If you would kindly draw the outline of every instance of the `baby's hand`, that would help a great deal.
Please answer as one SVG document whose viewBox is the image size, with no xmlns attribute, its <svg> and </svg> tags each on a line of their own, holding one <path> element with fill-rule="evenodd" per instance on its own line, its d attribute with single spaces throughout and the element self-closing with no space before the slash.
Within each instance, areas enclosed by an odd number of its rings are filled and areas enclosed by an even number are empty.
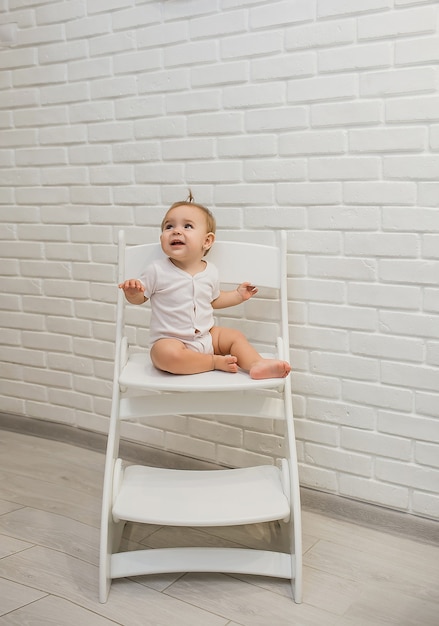
<svg viewBox="0 0 439 626">
<path fill-rule="evenodd" d="M 242 299 L 242 301 L 245 301 L 249 299 L 253 296 L 258 292 L 258 290 L 255 286 L 248 282 L 244 282 L 237 287 L 237 290 L 240 295 Z"/>
<path fill-rule="evenodd" d="M 138 293 L 143 293 L 145 289 L 143 285 L 140 280 L 134 279 L 129 279 L 118 285 L 118 287 L 124 291 L 125 295 L 135 295 Z"/>
</svg>

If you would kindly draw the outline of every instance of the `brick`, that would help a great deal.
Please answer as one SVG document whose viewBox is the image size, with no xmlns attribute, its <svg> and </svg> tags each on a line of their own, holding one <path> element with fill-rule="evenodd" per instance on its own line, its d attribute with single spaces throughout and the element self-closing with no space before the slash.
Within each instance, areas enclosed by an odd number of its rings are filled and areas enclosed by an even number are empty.
<svg viewBox="0 0 439 626">
<path fill-rule="evenodd" d="M 342 378 L 352 378 L 367 381 L 374 381 L 378 380 L 379 371 L 378 362 L 374 359 L 346 355 L 319 351 L 313 351 L 310 355 L 310 371 L 319 375 L 327 375 Z"/>
<path fill-rule="evenodd" d="M 356 381 L 344 381 L 342 387 L 343 399 L 348 401 L 384 409 L 400 411 L 411 411 L 413 403 L 413 394 L 411 389 L 406 389 Z"/>
<path fill-rule="evenodd" d="M 204 160 L 212 159 L 215 154 L 213 138 L 203 138 L 180 139 L 176 140 L 169 139 L 162 141 L 162 158 L 166 161 L 199 159 Z"/>
<path fill-rule="evenodd" d="M 280 58 L 275 64 L 271 58 L 263 59 L 256 59 L 252 61 L 250 70 L 253 80 L 265 80 L 290 79 L 295 77 L 314 76 L 317 72 L 317 65 L 314 53 L 308 52 L 303 53 L 298 53 L 292 56 L 285 56 L 285 58 Z"/>
<path fill-rule="evenodd" d="M 354 98 L 356 90 L 355 82 L 355 78 L 353 74 L 345 74 L 342 76 L 319 76 L 310 78 L 298 79 L 292 81 L 288 81 L 288 88 L 287 101 L 290 103 L 311 102 L 333 100 L 350 98 Z"/>
<path fill-rule="evenodd" d="M 439 312 L 439 290 L 432 288 L 424 288 L 424 310 L 427 312 Z"/>
<path fill-rule="evenodd" d="M 340 102 L 317 104 L 311 105 L 311 123 L 314 128 L 329 126 L 356 126 L 376 124 L 381 121 L 383 105 L 377 101 L 370 102 L 364 101 L 359 102 Z"/>
<path fill-rule="evenodd" d="M 294 371 L 292 377 L 293 381 L 292 385 L 293 389 L 293 393 L 302 394 L 309 396 L 313 396 L 336 399 L 340 398 L 341 387 L 339 382 L 333 378 L 324 376 L 319 376 L 311 374 Z"/>
<path fill-rule="evenodd" d="M 190 136 L 215 134 L 213 135 L 232 134 L 242 132 L 243 128 L 243 114 L 240 112 L 229 112 L 205 113 L 191 115 L 187 123 L 187 131 Z"/>
<path fill-rule="evenodd" d="M 434 84 L 435 74 L 433 68 L 417 68 L 415 69 L 402 69 L 390 70 L 379 72 L 370 72 L 360 77 L 360 95 L 363 97 L 380 97 L 394 95 L 428 92 L 435 92 Z"/>
<path fill-rule="evenodd" d="M 397 258 L 406 257 L 418 257 L 420 249 L 420 242 L 418 236 L 406 234 L 393 234 L 374 233 L 374 235 L 353 233 L 345 233 L 344 238 L 344 250 L 346 255 L 380 257 L 380 256 Z"/>
<path fill-rule="evenodd" d="M 293 210 L 281 207 L 277 208 L 273 208 L 270 202 L 268 211 L 266 207 L 262 208 L 255 207 L 250 210 L 244 209 L 244 216 L 246 227 L 253 228 L 266 228 L 270 229 L 275 228 L 284 227 L 288 229 L 304 228 L 305 218 L 304 211 L 301 209 Z"/>
<path fill-rule="evenodd" d="M 291 155 L 332 154 L 342 154 L 345 150 L 345 141 L 344 134 L 337 129 L 332 131 L 316 132 L 298 132 L 283 134 L 279 140 L 279 153 L 284 156 Z"/>
<path fill-rule="evenodd" d="M 417 339 L 387 336 L 383 334 L 355 333 L 350 333 L 349 345 L 352 352 L 356 354 L 398 361 L 405 361 L 421 363 L 424 359 L 424 344 L 421 339 Z"/>
<path fill-rule="evenodd" d="M 380 222 L 380 213 L 378 207 L 368 207 L 364 206 L 360 207 L 331 207 L 308 207 L 308 223 L 310 228 L 317 229 L 344 231 L 354 230 L 359 231 L 378 230 Z"/>
<path fill-rule="evenodd" d="M 422 465 L 439 468 L 439 461 L 438 446 L 432 443 L 417 442 L 415 446 L 415 461 Z"/>
<path fill-rule="evenodd" d="M 226 60 L 228 59 L 247 58 L 255 56 L 264 56 L 281 52 L 283 43 L 282 30 L 275 31 L 260 32 L 244 34 L 237 36 L 231 36 L 226 38 L 220 42 L 220 54 L 222 59 Z"/>
<path fill-rule="evenodd" d="M 131 95 L 137 93 L 137 87 L 135 77 L 129 76 L 122 77 L 113 77 L 92 81 L 90 89 L 92 99 L 107 98 L 115 98 L 127 95 Z"/>
<path fill-rule="evenodd" d="M 161 20 L 161 13 L 160 6 L 155 4 L 148 5 L 141 5 L 141 6 L 118 11 L 112 14 L 112 24 L 113 30 L 126 29 L 135 27 L 139 27 L 145 24 L 159 23 Z"/>
<path fill-rule="evenodd" d="M 20 29 L 17 33 L 17 39 L 16 44 L 19 46 L 29 46 L 47 43 L 49 41 L 53 42 L 57 41 L 61 41 L 64 39 L 63 32 L 63 25 L 48 25 L 46 26 L 40 26 L 32 28 L 32 27 L 25 29 Z"/>
<path fill-rule="evenodd" d="M 12 50 L 2 49 L 2 54 L 0 60 L 0 68 L 11 70 L 15 68 L 24 67 L 35 65 L 37 60 L 35 50 L 31 48 L 17 49 Z"/>
<path fill-rule="evenodd" d="M 87 56 L 87 45 L 85 41 L 76 41 L 78 42 L 61 43 L 42 45 L 38 47 L 38 61 L 42 64 L 57 64 L 63 62 L 67 62 L 79 59 L 85 59 Z"/>
<path fill-rule="evenodd" d="M 359 14 L 363 12 L 376 11 L 386 9 L 390 6 L 388 0 L 364 0 L 361 2 L 347 2 L 344 0 L 325 0 L 325 2 L 319 4 L 317 15 L 319 18 L 330 17 L 339 15 L 354 14 Z"/>
<path fill-rule="evenodd" d="M 50 24 L 58 22 L 63 23 L 72 20 L 76 20 L 84 16 L 86 9 L 81 0 L 75 0 L 68 2 L 66 6 L 62 5 L 52 4 L 48 6 L 40 6 L 35 9 L 36 24 Z"/>
<path fill-rule="evenodd" d="M 62 106 L 58 107 L 47 107 L 39 109 L 18 109 L 13 112 L 15 127 L 22 127 L 51 126 L 56 124 L 60 125 L 67 124 L 69 118 L 68 114 L 68 110 L 66 106 Z"/>
<path fill-rule="evenodd" d="M 295 128 L 298 129 L 307 127 L 308 123 L 308 117 L 306 107 L 289 107 L 286 109 L 272 109 L 268 108 L 256 110 L 248 110 L 245 114 L 245 128 L 249 131 L 257 131 L 280 130 L 290 131 Z M 242 118 L 235 117 L 238 121 Z"/>
<path fill-rule="evenodd" d="M 409 503 L 409 491 L 406 487 L 391 485 L 372 479 L 367 479 L 345 474 L 341 474 L 339 478 L 339 494 L 350 498 L 359 499 L 379 505 L 396 509 L 407 510 Z"/>
<path fill-rule="evenodd" d="M 312 465 L 316 465 L 339 471 L 362 476 L 370 477 L 372 473 L 372 459 L 366 455 L 354 453 L 337 448 L 332 448 L 312 443 L 305 443 L 305 457 L 308 463 Z"/>
<path fill-rule="evenodd" d="M 314 19 L 314 7 L 312 3 L 302 2 L 291 2 L 284 0 L 285 1 L 272 3 L 265 6 L 255 7 L 249 11 L 251 29 L 266 28 L 270 26 L 283 26 L 299 22 L 306 22 Z"/>
<path fill-rule="evenodd" d="M 435 234 L 431 235 L 423 235 L 422 246 L 423 254 L 421 255 L 425 258 L 432 258 L 439 259 L 439 234 Z"/>
<path fill-rule="evenodd" d="M 309 420 L 296 420 L 295 424 L 296 430 L 296 435 L 298 439 L 305 442 L 308 441 L 315 443 L 332 446 L 336 446 L 339 440 L 338 433 L 338 428 L 334 425 L 330 424 L 314 423 Z"/>
<path fill-rule="evenodd" d="M 377 478 L 393 483 L 410 487 L 424 491 L 428 491 L 435 492 L 439 478 L 439 472 L 431 468 L 418 467 L 414 464 L 411 465 L 395 461 L 383 459 L 376 459 L 376 474 Z"/>
<path fill-rule="evenodd" d="M 68 203 L 69 195 L 67 188 L 55 187 L 50 188 L 36 187 L 27 187 L 29 188 L 17 189 L 16 192 L 16 200 L 17 204 L 31 205 L 33 204 L 56 205 L 62 205 Z"/>
<path fill-rule="evenodd" d="M 18 149 L 16 152 L 16 165 L 23 166 L 59 165 L 61 163 L 67 163 L 67 158 L 66 151 L 62 148 L 55 148 L 47 147 L 43 148 L 39 147 L 39 148 Z"/>
<path fill-rule="evenodd" d="M 149 47 L 158 49 L 165 45 L 173 44 L 180 42 L 187 41 L 189 38 L 189 24 L 185 21 L 178 21 L 176 22 L 160 23 L 144 28 L 140 28 L 136 30 L 136 38 L 138 48 L 144 48 Z"/>
<path fill-rule="evenodd" d="M 435 36 L 431 37 L 416 38 L 412 40 L 395 42 L 394 53 L 395 65 L 406 65 L 424 63 L 436 63 L 439 59 L 439 37 Z"/>
<path fill-rule="evenodd" d="M 274 134 L 263 134 L 256 136 L 245 136 L 238 142 L 233 138 L 224 138 L 222 137 L 218 139 L 218 154 L 221 158 L 226 157 L 251 157 L 257 148 L 259 156 L 273 156 L 276 151 L 276 139 Z"/>
<path fill-rule="evenodd" d="M 439 407 L 437 401 L 437 394 L 435 393 L 432 394 L 423 392 L 418 392 L 415 394 L 416 408 L 417 412 L 425 415 L 437 417 L 439 416 Z M 427 440 L 438 441 L 439 434 L 437 431 L 437 419 L 436 422 L 431 421 L 431 430 L 426 438 Z M 434 433 L 434 436 L 431 435 Z"/>
<path fill-rule="evenodd" d="M 46 386 L 30 384 L 26 382 L 13 381 L 9 380 L 0 381 L 0 393 L 6 397 L 11 396 L 23 399 L 24 400 L 33 400 L 47 403 L 48 399 L 48 391 Z"/>
<path fill-rule="evenodd" d="M 279 101 L 284 102 L 286 93 L 285 86 L 283 81 L 274 81 L 265 83 L 247 84 L 242 86 L 226 87 L 223 88 L 223 104 L 226 109 L 235 109 L 251 107 L 263 107 L 276 105 Z"/>
<path fill-rule="evenodd" d="M 110 59 L 104 58 L 99 58 L 97 59 L 87 59 L 70 62 L 68 65 L 68 73 L 69 81 L 81 81 L 96 78 L 100 78 L 104 76 L 111 76 L 112 70 Z"/>
<path fill-rule="evenodd" d="M 297 183 L 279 183 L 277 186 L 277 198 L 280 205 L 290 204 L 299 205 L 313 205 L 338 204 L 341 199 L 341 187 L 339 183 L 333 182 L 321 182 L 305 183 L 299 182 Z"/>
<path fill-rule="evenodd" d="M 236 10 L 232 12 L 215 13 L 214 15 L 202 16 L 195 20 L 191 20 L 189 24 L 189 34 L 191 39 L 204 38 L 213 38 L 238 33 L 244 33 L 247 29 L 247 12 L 243 10 Z"/>
<path fill-rule="evenodd" d="M 390 67 L 392 62 L 392 49 L 389 43 L 377 43 L 379 44 L 351 45 L 349 48 L 349 54 L 346 54 L 346 50 L 345 46 L 338 48 L 330 48 L 323 50 L 319 50 L 317 54 L 318 59 L 317 61 L 320 74 L 321 73 L 338 72 L 350 70 L 360 70 L 385 67 L 386 68 Z"/>
<path fill-rule="evenodd" d="M 24 312 L 57 315 L 63 315 L 69 317 L 73 317 L 73 304 L 71 300 L 59 298 L 42 297 L 30 295 L 24 295 L 22 299 L 22 304 Z"/>
<path fill-rule="evenodd" d="M 300 180 L 302 181 L 306 179 L 306 163 L 304 159 L 276 159 L 276 162 L 269 158 L 265 160 L 258 160 L 254 159 L 246 161 L 244 165 L 244 172 L 243 177 L 240 169 L 235 164 L 235 170 L 237 174 L 246 181 L 296 181 Z"/>
<path fill-rule="evenodd" d="M 31 85 L 44 85 L 54 83 L 65 83 L 67 79 L 67 67 L 63 64 L 51 64 L 53 65 L 28 68 L 14 71 L 13 82 L 14 86 L 19 87 Z"/>
<path fill-rule="evenodd" d="M 385 117 L 387 122 L 406 122 L 413 123 L 416 121 L 426 121 L 430 120 L 435 121 L 439 120 L 439 96 L 423 96 L 419 95 L 416 97 L 407 97 L 397 98 L 390 100 L 386 103 L 386 110 Z"/>
<path fill-rule="evenodd" d="M 305 486 L 331 493 L 338 493 L 338 477 L 336 471 L 323 469 L 319 467 L 313 467 L 306 464 L 299 464 L 299 472 L 301 483 Z"/>
<path fill-rule="evenodd" d="M 435 494 L 431 494 L 418 492 L 414 492 L 412 496 L 412 507 L 413 513 L 433 519 L 439 519 L 439 498 Z"/>
<path fill-rule="evenodd" d="M 354 19 L 343 19 L 339 20 L 333 20 L 295 26 L 286 29 L 286 50 L 294 50 L 306 48 L 311 48 L 313 49 L 325 46 L 331 46 L 339 44 L 344 44 L 353 43 L 356 38 L 356 24 Z"/>
<path fill-rule="evenodd" d="M 240 182 L 242 176 L 241 167 L 236 165 L 236 162 L 221 161 L 220 163 L 214 162 L 202 162 L 188 163 L 186 167 L 186 177 L 189 183 L 227 183 Z"/>
<path fill-rule="evenodd" d="M 345 402 L 341 403 L 318 398 L 307 398 L 307 414 L 309 418 L 322 422 L 350 426 L 348 427 L 370 430 L 374 429 L 376 421 L 376 413 L 375 409 L 369 406 L 350 404 Z"/>
<path fill-rule="evenodd" d="M 403 287 L 388 285 L 380 285 L 360 283 L 351 283 L 348 288 L 348 304 L 368 306 L 376 306 L 380 308 L 387 308 L 419 310 L 421 308 L 422 296 L 421 290 L 416 287 Z"/>
<path fill-rule="evenodd" d="M 163 102 L 161 96 L 157 95 L 158 96 L 151 96 L 146 99 L 135 96 L 131 98 L 126 98 L 122 101 L 118 100 L 114 102 L 115 116 L 116 119 L 129 119 L 151 117 L 155 117 L 155 121 L 158 121 L 157 117 L 164 113 Z M 108 116 L 111 120 L 113 116 L 112 110 Z"/>
<path fill-rule="evenodd" d="M 398 335 L 406 335 L 410 336 L 435 338 L 439 337 L 439 330 L 437 327 L 437 321 L 434 316 L 412 313 L 382 311 L 380 314 L 380 325 L 383 331 Z"/>
<path fill-rule="evenodd" d="M 402 151 L 419 152 L 425 149 L 427 141 L 426 129 L 414 127 L 406 127 L 402 128 L 386 128 L 380 129 L 354 130 L 349 131 L 349 147 L 351 151 L 360 153 L 369 152 L 373 153 L 378 152 Z"/>
<path fill-rule="evenodd" d="M 377 457 L 393 458 L 402 461 L 411 461 L 412 444 L 410 440 L 404 438 L 381 434 L 376 432 L 365 431 L 361 431 L 351 428 L 343 427 L 341 430 L 341 444 L 343 448 L 349 449 L 360 452 L 365 452 Z"/>
<path fill-rule="evenodd" d="M 151 94 L 160 94 L 178 91 L 182 92 L 190 88 L 190 73 L 189 69 L 184 69 L 180 68 L 176 70 L 159 70 L 142 75 L 137 78 L 138 93 L 142 94 L 144 93 Z M 196 103 L 189 103 L 188 94 L 180 92 L 179 97 L 184 99 L 191 107 L 195 107 Z M 170 113 L 174 112 L 167 105 L 166 110 Z M 204 96 L 204 100 L 209 97 Z"/>
<path fill-rule="evenodd" d="M 374 281 L 377 274 L 377 266 L 374 260 L 365 259 L 345 258 L 322 256 L 313 256 L 308 261 L 308 267 L 309 275 L 313 277 L 352 280 Z"/>
<path fill-rule="evenodd" d="M 437 261 L 417 260 L 400 260 L 397 262 L 394 260 L 381 259 L 379 265 L 379 274 L 382 280 L 395 282 L 412 283 L 427 285 L 439 285 L 439 264 Z"/>
<path fill-rule="evenodd" d="M 7 363 L 11 363 L 36 367 L 44 367 L 46 360 L 46 354 L 40 350 L 25 349 L 22 347 L 4 346 L 2 349 L 2 360 Z"/>
<path fill-rule="evenodd" d="M 439 371 L 435 368 L 409 364 L 381 362 L 381 381 L 386 384 L 404 386 L 402 387 L 431 391 L 439 389 Z"/>
<path fill-rule="evenodd" d="M 197 98 L 193 98 L 192 94 L 168 94 L 166 98 L 166 106 L 169 113 L 176 113 L 180 114 L 187 113 L 202 112 L 217 111 L 221 109 L 220 102 L 220 92 L 216 90 L 202 91 L 198 94 Z M 178 72 L 186 84 L 187 80 L 182 71 Z M 156 88 L 160 91 L 163 89 L 160 83 Z M 168 85 L 168 80 L 164 77 L 167 83 Z"/>
<path fill-rule="evenodd" d="M 435 232 L 439 230 L 439 212 L 429 208 L 421 208 L 417 207 L 416 210 L 403 208 L 384 207 L 382 214 L 383 229 L 392 231 L 429 232 Z"/>
<path fill-rule="evenodd" d="M 437 13 L 434 7 L 423 7 L 419 8 L 411 8 L 404 10 L 380 13 L 379 17 L 375 15 L 365 16 L 358 18 L 358 36 L 360 40 L 367 39 L 402 37 L 413 34 L 430 33 L 434 32 L 434 23 Z"/>
<path fill-rule="evenodd" d="M 32 130 L 18 130 L 6 130 L 1 133 L 0 140 L 0 144 L 1 148 L 11 147 L 12 148 L 23 146 L 32 145 L 36 143 L 36 131 Z"/>
<path fill-rule="evenodd" d="M 41 103 L 44 105 L 59 104 L 81 102 L 89 98 L 89 84 L 82 82 L 84 83 L 76 83 L 51 86 L 43 86 L 40 90 Z"/>
<path fill-rule="evenodd" d="M 247 81 L 249 73 L 248 66 L 244 61 L 232 63 L 218 65 L 214 63 L 202 66 L 196 66 L 191 69 L 191 82 L 194 87 L 207 87 L 215 85 L 229 85 L 234 83 L 241 84 Z"/>
<path fill-rule="evenodd" d="M 418 155 L 416 156 L 399 156 L 385 157 L 383 160 L 383 172 L 386 178 L 390 179 L 419 180 L 431 180 L 435 181 L 439 175 L 439 156 L 425 155 Z"/>
<path fill-rule="evenodd" d="M 186 66 L 202 61 L 204 63 L 214 62 L 216 59 L 216 46 L 214 41 L 192 42 L 166 47 L 163 52 L 164 68 Z"/>
<path fill-rule="evenodd" d="M 406 182 L 400 183 L 401 182 L 378 181 L 376 182 L 344 182 L 343 197 L 346 203 L 351 204 L 358 204 L 362 205 L 367 203 L 393 205 L 415 205 L 416 189 L 415 183 Z"/>
<path fill-rule="evenodd" d="M 333 157 L 309 158 L 308 162 L 309 174 L 310 180 L 375 180 L 379 175 L 381 167 L 380 160 L 375 157 L 359 157 L 355 159 L 351 157 Z"/>
</svg>

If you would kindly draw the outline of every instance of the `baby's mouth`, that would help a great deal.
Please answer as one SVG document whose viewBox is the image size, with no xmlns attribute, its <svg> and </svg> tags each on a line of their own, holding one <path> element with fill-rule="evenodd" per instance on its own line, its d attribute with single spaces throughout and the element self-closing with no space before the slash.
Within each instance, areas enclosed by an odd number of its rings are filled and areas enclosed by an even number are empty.
<svg viewBox="0 0 439 626">
<path fill-rule="evenodd" d="M 175 240 L 171 242 L 171 246 L 182 245 L 184 245 L 184 242 L 180 240 Z"/>
</svg>

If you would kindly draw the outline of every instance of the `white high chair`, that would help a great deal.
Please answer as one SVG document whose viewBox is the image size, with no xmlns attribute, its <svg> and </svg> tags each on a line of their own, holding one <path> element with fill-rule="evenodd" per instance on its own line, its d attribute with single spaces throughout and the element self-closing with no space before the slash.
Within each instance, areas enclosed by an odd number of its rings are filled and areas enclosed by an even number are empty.
<svg viewBox="0 0 439 626">
<path fill-rule="evenodd" d="M 117 303 L 116 348 L 112 406 L 106 455 L 101 526 L 99 600 L 106 603 L 112 579 L 133 576 L 174 572 L 215 572 L 248 574 L 291 579 L 294 601 L 300 604 L 302 597 L 302 554 L 300 498 L 292 405 L 291 376 L 281 379 L 253 380 L 243 371 L 234 374 L 216 371 L 192 375 L 174 375 L 155 370 L 147 352 L 129 354 L 127 338 L 124 334 L 124 311 L 126 302 L 123 292 L 119 290 Z M 285 455 L 277 464 L 232 469 L 194 470 L 167 469 L 137 465 L 125 465 L 119 457 L 120 420 L 167 415 L 231 415 L 284 421 Z M 278 338 L 272 356 L 288 360 L 289 351 L 286 262 L 286 234 L 280 232 L 278 246 L 220 241 L 215 242 L 206 259 L 217 265 L 222 283 L 235 286 L 246 280 L 269 292 L 269 324 L 277 323 Z M 281 521 L 280 527 L 288 536 L 289 552 L 256 549 L 196 547 L 153 549 L 118 552 L 124 525 L 127 521 L 161 525 L 201 527 L 230 526 L 275 521 Z M 119 234 L 119 281 L 138 276 L 147 263 L 163 253 L 158 243 L 126 247 L 123 230 Z M 259 310 L 257 296 L 250 301 L 252 310 Z M 259 312 L 259 322 L 266 324 L 263 313 Z M 273 309 L 279 312 L 277 320 L 272 319 Z"/>
</svg>

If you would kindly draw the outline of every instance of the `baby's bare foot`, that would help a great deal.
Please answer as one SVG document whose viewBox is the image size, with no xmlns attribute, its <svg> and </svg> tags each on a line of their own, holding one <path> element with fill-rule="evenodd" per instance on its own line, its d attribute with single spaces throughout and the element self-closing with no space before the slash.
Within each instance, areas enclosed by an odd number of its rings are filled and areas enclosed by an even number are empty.
<svg viewBox="0 0 439 626">
<path fill-rule="evenodd" d="M 237 360 L 236 356 L 228 355 L 214 355 L 214 369 L 232 373 L 236 373 L 238 371 Z"/>
<path fill-rule="evenodd" d="M 280 378 L 284 378 L 291 372 L 291 367 L 288 362 L 284 361 L 269 359 L 262 359 L 251 367 L 249 373 L 252 379 L 257 379 Z"/>
</svg>

